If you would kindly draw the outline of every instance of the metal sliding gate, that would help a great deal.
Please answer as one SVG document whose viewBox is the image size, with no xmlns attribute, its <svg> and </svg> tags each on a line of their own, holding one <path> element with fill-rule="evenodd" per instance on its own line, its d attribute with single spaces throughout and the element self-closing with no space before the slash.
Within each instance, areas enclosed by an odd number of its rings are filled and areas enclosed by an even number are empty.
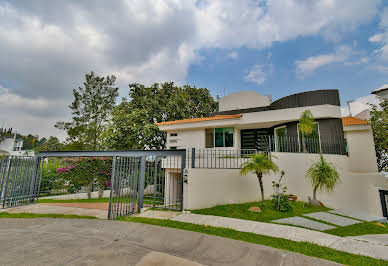
<svg viewBox="0 0 388 266">
<path fill-rule="evenodd" d="M 1 208 L 6 208 L 18 206 L 33 203 L 38 196 L 39 184 L 38 182 L 39 178 L 39 158 L 28 156 L 8 156 L 0 160 L 0 203 Z"/>
<path fill-rule="evenodd" d="M 167 150 L 163 151 L 136 151 L 128 155 L 116 155 L 113 157 L 112 170 L 112 181 L 108 219 L 114 219 L 117 217 L 133 214 L 140 211 L 142 207 L 160 208 L 179 211 L 183 209 L 183 171 L 185 167 L 186 155 L 186 150 Z"/>
<path fill-rule="evenodd" d="M 8 156 L 0 160 L 0 209 L 34 203 L 40 197 L 70 193 L 68 184 L 61 177 L 61 171 L 68 171 L 76 166 L 77 158 L 91 157 L 96 158 L 111 158 L 111 178 L 109 186 L 110 192 L 108 218 L 112 219 L 138 212 L 144 207 L 161 208 L 179 211 L 183 209 L 183 172 L 185 168 L 186 156 L 186 150 L 141 150 L 137 151 L 125 151 L 77 152 L 45 152 L 33 157 L 29 156 Z M 79 187 L 71 193 L 85 193 L 85 187 Z M 70 161 L 71 165 L 67 165 Z"/>
</svg>

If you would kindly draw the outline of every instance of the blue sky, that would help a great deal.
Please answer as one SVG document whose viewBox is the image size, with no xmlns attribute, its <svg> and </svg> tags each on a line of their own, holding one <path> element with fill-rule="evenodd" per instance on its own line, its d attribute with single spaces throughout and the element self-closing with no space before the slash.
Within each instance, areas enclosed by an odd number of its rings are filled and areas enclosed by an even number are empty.
<svg viewBox="0 0 388 266">
<path fill-rule="evenodd" d="M 378 45 L 368 41 L 369 37 L 379 32 L 379 20 L 377 16 L 369 23 L 341 36 L 341 40 L 334 42 L 327 40 L 321 36 L 300 37 L 293 40 L 274 44 L 270 47 L 260 50 L 243 47 L 238 49 L 204 49 L 200 51 L 201 59 L 199 63 L 190 66 L 186 81 L 190 84 L 211 89 L 213 95 L 219 94 L 220 96 L 242 90 L 255 90 L 263 94 L 272 95 L 274 100 L 287 95 L 308 90 L 329 89 L 336 89 L 340 91 L 341 103 L 345 105 L 346 101 L 369 95 L 371 91 L 388 82 L 388 73 L 377 70 L 368 64 L 359 63 L 362 57 L 373 57 Z M 345 46 L 352 50 L 355 54 L 344 60 L 321 66 L 310 72 L 302 73 L 298 71 L 296 62 L 313 56 L 331 54 L 335 53 L 339 46 Z M 246 78 L 249 73 L 256 65 L 260 65 L 266 74 L 263 81 L 256 82 Z"/>
<path fill-rule="evenodd" d="M 50 1 L 42 0 L 0 0 L 0 124 L 13 128 L 22 133 L 31 133 L 43 136 L 57 135 L 64 138 L 64 133 L 54 128 L 55 122 L 71 119 L 68 107 L 72 100 L 72 90 L 82 84 L 85 74 L 93 70 L 98 75 L 116 75 L 121 97 L 128 96 L 128 83 L 138 82 L 144 84 L 173 81 L 180 85 L 187 84 L 210 89 L 213 96 L 244 90 L 255 90 L 262 94 L 272 95 L 273 100 L 298 92 L 321 89 L 339 89 L 343 108 L 348 100 L 356 100 L 352 104 L 352 112 L 357 113 L 367 107 L 367 102 L 377 102 L 370 92 L 388 82 L 388 2 L 381 0 L 199 0 L 125 0 L 109 1 L 97 0 L 89 1 L 67 0 Z"/>
</svg>

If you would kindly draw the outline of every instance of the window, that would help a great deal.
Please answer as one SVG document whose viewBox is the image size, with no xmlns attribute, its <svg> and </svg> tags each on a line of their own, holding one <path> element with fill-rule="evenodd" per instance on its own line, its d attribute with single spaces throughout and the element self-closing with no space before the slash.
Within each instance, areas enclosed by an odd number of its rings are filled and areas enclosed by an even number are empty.
<svg viewBox="0 0 388 266">
<path fill-rule="evenodd" d="M 299 129 L 299 123 L 298 126 L 298 136 L 300 148 L 300 151 L 304 152 L 313 153 L 320 153 L 321 151 L 321 145 L 319 128 L 319 124 L 315 122 L 314 126 L 313 131 L 310 135 L 306 136 L 307 135 L 302 136 L 302 134 Z"/>
<path fill-rule="evenodd" d="M 171 137 L 175 137 L 179 134 L 175 133 L 170 133 L 170 134 Z"/>
<path fill-rule="evenodd" d="M 286 152 L 288 151 L 287 146 L 287 130 L 286 126 L 282 126 L 274 129 L 275 141 L 275 150 L 278 152 Z"/>
<path fill-rule="evenodd" d="M 206 146 L 204 147 L 209 148 L 213 148 L 214 146 L 214 129 L 205 129 L 206 139 Z"/>
<path fill-rule="evenodd" d="M 206 148 L 221 147 L 233 147 L 234 145 L 234 128 L 216 128 L 214 129 L 206 129 Z"/>
</svg>

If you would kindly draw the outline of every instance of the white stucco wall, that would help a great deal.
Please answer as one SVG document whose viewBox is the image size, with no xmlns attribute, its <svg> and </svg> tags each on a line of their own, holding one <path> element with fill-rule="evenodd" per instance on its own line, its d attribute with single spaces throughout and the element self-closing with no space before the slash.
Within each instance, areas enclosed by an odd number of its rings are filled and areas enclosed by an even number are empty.
<svg viewBox="0 0 388 266">
<path fill-rule="evenodd" d="M 0 142 L 0 151 L 4 151 L 6 153 L 11 153 L 13 150 L 14 144 L 15 142 L 14 138 L 8 138 L 4 139 L 4 140 Z"/>
<path fill-rule="evenodd" d="M 345 138 L 346 138 L 348 146 L 349 162 L 349 167 L 350 171 L 355 172 L 378 172 L 377 164 L 377 160 L 375 152 L 374 142 L 372 130 L 370 125 L 355 125 L 353 126 L 345 126 L 344 129 Z"/>
<path fill-rule="evenodd" d="M 241 109 L 259 107 L 265 106 L 269 106 L 271 102 L 271 98 L 268 96 L 262 95 L 258 93 L 255 91 L 240 91 L 242 92 L 238 92 L 227 95 L 219 100 L 219 111 L 223 111 Z"/>
<path fill-rule="evenodd" d="M 238 169 L 189 169 L 188 182 L 185 186 L 185 198 L 184 207 L 187 209 L 196 209 L 210 207 L 223 204 L 247 202 L 254 201 L 259 199 L 259 187 L 257 179 L 255 175 L 241 176 Z M 336 165 L 341 180 L 332 192 L 318 192 L 318 199 L 322 201 L 326 206 L 333 208 L 347 208 L 365 211 L 381 216 L 381 208 L 378 198 L 378 187 L 385 187 L 385 177 L 377 172 L 362 172 L 354 173 L 349 170 L 349 157 L 342 155 L 324 155 L 326 159 Z M 318 155 L 306 154 L 280 153 L 273 153 L 277 157 L 276 162 L 281 170 L 285 170 L 286 174 L 283 178 L 283 182 L 288 188 L 288 192 L 298 196 L 298 200 L 307 201 L 307 196 L 312 196 L 312 187 L 307 181 L 305 176 L 306 170 L 310 167 L 312 163 L 318 159 Z M 270 198 L 270 196 L 273 192 L 272 181 L 279 178 L 279 175 L 271 175 L 263 177 L 266 198 Z"/>
<path fill-rule="evenodd" d="M 167 147 L 168 149 L 173 146 L 173 147 L 177 147 L 177 149 L 201 148 L 205 148 L 205 129 L 201 128 L 198 129 L 190 130 L 176 130 L 168 131 L 167 134 Z M 173 133 L 177 133 L 177 137 L 171 137 L 170 134 Z M 176 140 L 176 142 L 172 141 Z"/>
</svg>

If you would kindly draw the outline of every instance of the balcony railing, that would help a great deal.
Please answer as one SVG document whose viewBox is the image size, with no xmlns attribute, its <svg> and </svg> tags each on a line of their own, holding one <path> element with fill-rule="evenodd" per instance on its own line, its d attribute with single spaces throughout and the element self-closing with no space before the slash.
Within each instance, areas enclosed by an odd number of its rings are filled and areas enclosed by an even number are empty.
<svg viewBox="0 0 388 266">
<path fill-rule="evenodd" d="M 239 169 L 242 163 L 246 161 L 249 155 L 254 154 L 258 151 L 254 149 L 219 149 L 197 148 L 188 149 L 186 157 L 187 159 L 186 167 L 191 168 L 204 168 L 227 169 Z"/>
<path fill-rule="evenodd" d="M 263 152 L 267 153 L 272 152 L 302 153 L 315 154 L 332 154 L 343 155 L 347 154 L 345 140 L 340 138 L 335 139 L 305 138 L 303 140 L 296 137 L 285 137 L 261 136 L 256 145 L 257 149 L 229 149 L 207 148 L 194 148 L 187 150 L 186 161 L 186 167 L 191 168 L 203 168 L 226 169 L 239 169 L 243 163 L 247 160 L 249 155 L 259 152 Z"/>
</svg>

